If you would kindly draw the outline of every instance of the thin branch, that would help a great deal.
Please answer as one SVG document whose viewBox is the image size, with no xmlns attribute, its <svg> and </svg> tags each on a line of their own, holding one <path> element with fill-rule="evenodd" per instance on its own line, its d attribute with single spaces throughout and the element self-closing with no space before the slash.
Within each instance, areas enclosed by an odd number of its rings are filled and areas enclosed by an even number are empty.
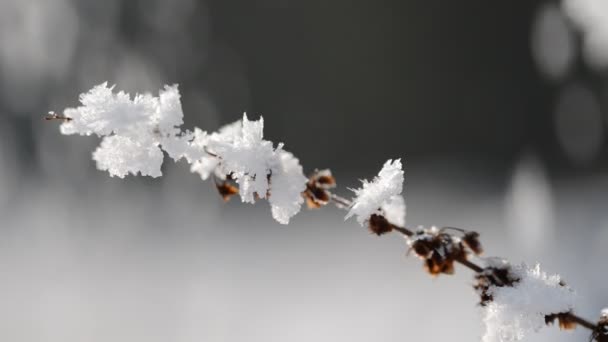
<svg viewBox="0 0 608 342">
<path fill-rule="evenodd" d="M 581 326 L 586 328 L 592 331 L 596 331 L 598 329 L 597 325 L 571 312 L 565 314 L 572 320 Z M 456 261 L 476 273 L 480 273 L 484 271 L 484 268 L 473 262 L 464 258 L 460 258 L 456 260 Z M 334 194 L 331 194 L 331 199 L 336 205 L 338 207 L 342 209 L 348 209 L 353 203 L 349 200 Z M 398 232 L 404 236 L 409 237 L 413 236 L 414 231 L 406 227 L 401 227 L 391 223 L 392 230 Z M 465 232 L 465 230 L 458 228 L 449 227 L 445 227 L 441 229 L 453 229 L 461 232 Z"/>
</svg>

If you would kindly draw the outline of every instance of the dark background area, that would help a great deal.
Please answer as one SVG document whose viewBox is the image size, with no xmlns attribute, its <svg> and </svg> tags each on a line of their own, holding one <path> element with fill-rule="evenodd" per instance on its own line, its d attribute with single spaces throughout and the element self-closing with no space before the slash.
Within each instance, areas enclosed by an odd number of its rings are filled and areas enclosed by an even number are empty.
<svg viewBox="0 0 608 342">
<path fill-rule="evenodd" d="M 467 163 L 479 163 L 505 170 L 523 153 L 532 150 L 548 163 L 552 171 L 590 171 L 603 169 L 605 163 L 600 155 L 585 165 L 572 165 L 564 155 L 555 134 L 553 114 L 560 83 L 546 81 L 537 69 L 530 50 L 530 33 L 541 2 L 433 1 L 214 1 L 198 2 L 181 0 L 172 5 L 162 1 L 113 1 L 106 3 L 85 0 L 73 2 L 79 17 L 79 35 L 69 65 L 77 67 L 41 83 L 51 90 L 29 100 L 37 105 L 28 107 L 26 116 L 12 108 L 4 107 L 8 129 L 17 132 L 28 153 L 39 153 L 28 140 L 36 139 L 32 127 L 48 108 L 74 106 L 75 95 L 105 80 L 132 91 L 154 91 L 165 83 L 179 83 L 182 89 L 187 123 L 210 130 L 239 117 L 244 110 L 254 116 L 263 115 L 266 119 L 267 137 L 282 141 L 308 165 L 331 166 L 341 171 L 365 168 L 361 161 L 406 155 L 409 160 L 447 158 Z M 100 48 L 107 68 L 125 51 L 144 58 L 160 77 L 150 82 L 138 80 L 121 85 L 112 73 L 103 74 L 86 66 L 90 45 L 99 45 L 95 34 L 105 30 L 113 33 Z M 211 121 L 195 95 L 201 94 L 211 103 L 217 118 Z M 83 81 L 76 83 L 74 73 L 78 73 Z"/>
</svg>

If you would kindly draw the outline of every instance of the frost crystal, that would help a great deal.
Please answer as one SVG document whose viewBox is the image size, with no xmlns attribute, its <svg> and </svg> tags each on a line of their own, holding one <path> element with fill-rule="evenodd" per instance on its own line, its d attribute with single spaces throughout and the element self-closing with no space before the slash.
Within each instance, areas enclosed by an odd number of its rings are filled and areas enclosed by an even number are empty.
<svg viewBox="0 0 608 342">
<path fill-rule="evenodd" d="M 353 190 L 356 194 L 345 220 L 354 215 L 361 225 L 365 225 L 372 214 L 377 214 L 385 216 L 392 223 L 397 224 L 405 222 L 405 203 L 400 195 L 402 191 L 404 179 L 404 175 L 400 159 L 395 160 L 388 160 L 384 165 L 382 169 L 374 180 L 370 182 L 363 180 L 362 188 Z"/>
<path fill-rule="evenodd" d="M 279 158 L 280 163 L 273 173 L 270 188 L 271 196 L 269 197 L 273 218 L 283 224 L 288 224 L 290 218 L 299 212 L 304 200 L 301 194 L 306 188 L 307 179 L 303 174 L 302 167 L 297 159 L 290 152 L 280 151 Z"/>
<path fill-rule="evenodd" d="M 106 170 L 113 176 L 117 176 L 123 178 L 129 173 L 136 174 L 139 172 L 145 176 L 157 177 L 161 176 L 160 168 L 163 161 L 163 153 L 159 148 L 151 144 L 142 144 L 127 137 L 114 135 L 104 138 L 99 146 L 93 153 L 93 158 L 97 163 L 98 170 Z"/>
<path fill-rule="evenodd" d="M 405 226 L 406 220 L 405 221 L 406 213 L 406 206 L 404 197 L 401 195 L 395 195 L 390 198 L 388 202 L 384 203 L 381 208 L 382 212 L 383 212 L 386 219 L 390 222 L 396 225 L 401 227 Z"/>
<path fill-rule="evenodd" d="M 66 109 L 63 115 L 66 119 L 60 127 L 62 134 L 98 135 L 102 138 L 101 145 L 92 153 L 98 169 L 108 171 L 110 175 L 123 178 L 129 174 L 157 177 L 162 176 L 163 150 L 175 161 L 184 159 L 191 164 L 191 171 L 200 175 L 204 181 L 213 175 L 225 181 L 228 176 L 238 184 L 242 201 L 253 203 L 256 198 L 269 198 L 273 216 L 280 223 L 287 224 L 292 216 L 298 213 L 304 200 L 301 194 L 306 188 L 307 179 L 297 158 L 282 149 L 282 143 L 275 148 L 272 142 L 263 139 L 263 118 L 252 122 L 244 114 L 243 119 L 221 128 L 218 132 L 210 134 L 196 127 L 193 132 L 182 130 L 183 114 L 177 86 L 165 86 L 157 98 L 148 94 L 132 96 L 123 92 L 116 93 L 104 82 L 80 97 L 81 107 Z M 53 113 L 53 118 L 61 117 Z"/>
<path fill-rule="evenodd" d="M 519 341 L 525 337 L 526 333 L 536 331 L 545 326 L 545 315 L 569 312 L 573 308 L 575 296 L 572 290 L 560 283 L 560 277 L 556 275 L 548 275 L 540 270 L 539 264 L 532 268 L 522 265 L 511 269 L 513 275 L 520 279 L 512 287 L 508 286 L 501 287 L 491 286 L 489 292 L 493 299 L 483 309 L 483 319 L 486 329 L 482 342 L 496 342 Z"/>
<path fill-rule="evenodd" d="M 232 141 L 211 141 L 209 145 L 211 150 L 221 158 L 221 166 L 226 174 L 230 174 L 236 181 L 239 185 L 240 196 L 243 202 L 255 203 L 255 195 L 260 198 L 266 198 L 269 187 L 269 179 L 273 167 L 277 158 L 277 151 L 281 150 L 282 144 L 275 150 L 272 143 L 263 139 L 263 117 L 256 121 L 249 121 L 245 113 L 242 122 L 242 127 L 239 134 L 234 134 Z"/>
<path fill-rule="evenodd" d="M 182 124 L 183 118 L 179 92 L 176 86 L 165 86 L 157 98 L 149 94 L 137 95 L 132 99 L 130 95 L 123 92 L 113 93 L 113 87 L 108 87 L 107 82 L 95 87 L 87 93 L 80 96 L 81 107 L 75 108 L 67 108 L 63 115 L 72 119 L 63 123 L 60 128 L 62 133 L 67 135 L 72 134 L 88 135 L 95 134 L 104 138 L 99 147 L 93 154 L 93 158 L 97 163 L 98 169 L 108 171 L 110 175 L 122 178 L 130 173 L 158 177 L 162 175 L 160 169 L 163 159 L 163 155 L 160 149 L 160 144 L 174 147 L 169 150 L 178 153 L 184 153 L 186 143 L 184 136 L 178 136 L 179 130 L 178 126 Z"/>
</svg>

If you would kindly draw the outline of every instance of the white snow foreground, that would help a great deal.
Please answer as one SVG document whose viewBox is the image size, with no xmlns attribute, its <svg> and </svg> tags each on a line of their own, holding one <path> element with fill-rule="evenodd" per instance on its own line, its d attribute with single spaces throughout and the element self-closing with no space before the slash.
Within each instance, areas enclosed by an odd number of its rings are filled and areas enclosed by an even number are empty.
<svg viewBox="0 0 608 342">
<path fill-rule="evenodd" d="M 64 110 L 64 116 L 70 119 L 63 122 L 60 128 L 62 134 L 96 135 L 103 138 L 100 145 L 92 154 L 98 169 L 108 171 L 110 175 L 122 178 L 129 174 L 156 177 L 162 176 L 161 167 L 164 158 L 163 151 L 176 161 L 184 159 L 191 164 L 191 171 L 199 174 L 204 181 L 214 174 L 222 180 L 228 175 L 238 183 L 240 196 L 243 202 L 253 203 L 256 198 L 268 198 L 274 219 L 283 224 L 288 224 L 290 218 L 299 212 L 304 200 L 301 194 L 305 189 L 307 180 L 297 158 L 283 149 L 281 143 L 275 148 L 272 142 L 263 139 L 263 117 L 256 121 L 249 121 L 245 113 L 243 119 L 222 128 L 216 133 L 208 134 L 197 127 L 193 132 L 181 129 L 183 118 L 180 96 L 177 86 L 166 86 L 157 97 L 148 94 L 132 96 L 121 91 L 117 93 L 106 82 L 80 95 L 81 106 Z"/>
<path fill-rule="evenodd" d="M 561 284 L 559 275 L 548 275 L 540 269 L 538 264 L 534 267 L 530 268 L 525 265 L 516 266 L 511 268 L 511 274 L 520 279 L 513 287 L 506 286 L 502 287 L 492 286 L 489 291 L 493 298 L 483 309 L 483 320 L 486 330 L 482 342 L 497 342 L 520 341 L 530 332 L 536 332 L 546 325 L 545 320 L 546 315 L 570 312 L 574 308 L 575 295 L 573 290 Z"/>
<path fill-rule="evenodd" d="M 345 220 L 355 215 L 358 222 L 364 226 L 369 219 L 373 214 L 382 215 L 390 222 L 399 226 L 405 226 L 405 214 L 406 208 L 404 199 L 401 195 L 404 181 L 404 175 L 401 160 L 388 160 L 373 181 L 362 180 L 362 188 L 352 190 L 356 194 Z"/>
</svg>

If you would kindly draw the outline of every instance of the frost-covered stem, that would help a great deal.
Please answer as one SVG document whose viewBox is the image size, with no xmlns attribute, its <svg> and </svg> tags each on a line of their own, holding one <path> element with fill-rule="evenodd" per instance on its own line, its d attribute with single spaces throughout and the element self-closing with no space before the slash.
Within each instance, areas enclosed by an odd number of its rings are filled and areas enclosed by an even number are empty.
<svg viewBox="0 0 608 342">
<path fill-rule="evenodd" d="M 413 231 L 407 228 L 396 226 L 398 225 L 391 224 L 391 227 L 393 230 L 398 232 L 405 236 L 410 237 L 413 235 Z"/>
<path fill-rule="evenodd" d="M 571 320 L 575 322 L 579 325 L 593 331 L 597 330 L 597 325 L 573 313 L 565 313 Z M 484 270 L 484 268 L 471 261 L 470 261 L 465 258 L 460 258 L 455 260 L 456 261 L 476 273 L 482 273 Z M 352 202 L 338 195 L 332 194 L 330 199 L 335 203 L 338 208 L 344 209 L 348 209 L 352 204 Z M 414 231 L 406 227 L 401 227 L 397 225 L 390 223 L 392 230 L 400 234 L 409 238 L 414 235 Z M 462 230 L 458 228 L 446 227 L 446 228 Z"/>
<path fill-rule="evenodd" d="M 345 219 L 352 217 L 376 235 L 396 232 L 406 237 L 411 250 L 424 261 L 425 268 L 431 275 L 454 274 L 454 263 L 459 263 L 475 272 L 475 290 L 480 294 L 481 302 L 486 308 L 484 321 L 488 329 L 482 341 L 504 341 L 522 335 L 524 331 L 537 330 L 540 326 L 558 321 L 561 328 L 570 329 L 577 324 L 593 331 L 592 340 L 605 342 L 608 335 L 608 309 L 604 310 L 597 325 L 572 313 L 574 307 L 571 289 L 562 283 L 558 275 L 546 275 L 539 267 L 529 268 L 525 265 L 512 267 L 506 260 L 486 260 L 484 267 L 469 260 L 470 255 L 479 255 L 483 252 L 478 233 L 452 227 L 421 229 L 407 229 L 405 218 L 406 205 L 402 193 L 404 181 L 403 167 L 400 159 L 388 160 L 373 181 L 363 180 L 360 188 L 351 190 L 356 194 L 352 200 L 333 194 L 336 182 L 330 170 L 316 170 L 310 177 L 306 177 L 298 159 L 279 144 L 263 139 L 263 118 L 251 121 L 247 116 L 210 134 L 198 128 L 193 131 L 182 129 L 183 115 L 178 86 L 167 86 L 156 96 L 145 94 L 133 97 L 123 92 L 116 93 L 105 83 L 80 96 L 81 107 L 65 109 L 61 115 L 51 112 L 44 119 L 61 122 L 60 130 L 63 134 L 96 135 L 102 138 L 100 145 L 92 154 L 98 169 L 108 171 L 110 175 L 122 178 L 129 174 L 156 177 L 160 176 L 165 153 L 176 161 L 184 160 L 190 165 L 190 169 L 204 180 L 212 177 L 219 193 L 226 200 L 237 193 L 243 202 L 252 203 L 265 198 L 270 204 L 273 218 L 281 224 L 287 224 L 305 202 L 309 208 L 320 208 L 331 202 L 347 212 Z"/>
<path fill-rule="evenodd" d="M 338 208 L 342 209 L 346 209 L 352 205 L 352 202 L 349 200 L 340 196 L 333 194 L 331 194 L 330 198 Z"/>
<path fill-rule="evenodd" d="M 464 259 L 458 259 L 460 260 L 455 260 L 458 262 L 464 266 L 465 266 L 477 273 L 481 273 L 483 270 L 483 268 L 476 264 L 468 260 Z"/>
<path fill-rule="evenodd" d="M 589 321 L 585 319 L 580 317 L 573 313 L 568 313 L 568 316 L 575 322 L 581 326 L 582 326 L 593 331 L 597 329 L 597 326 Z"/>
</svg>

